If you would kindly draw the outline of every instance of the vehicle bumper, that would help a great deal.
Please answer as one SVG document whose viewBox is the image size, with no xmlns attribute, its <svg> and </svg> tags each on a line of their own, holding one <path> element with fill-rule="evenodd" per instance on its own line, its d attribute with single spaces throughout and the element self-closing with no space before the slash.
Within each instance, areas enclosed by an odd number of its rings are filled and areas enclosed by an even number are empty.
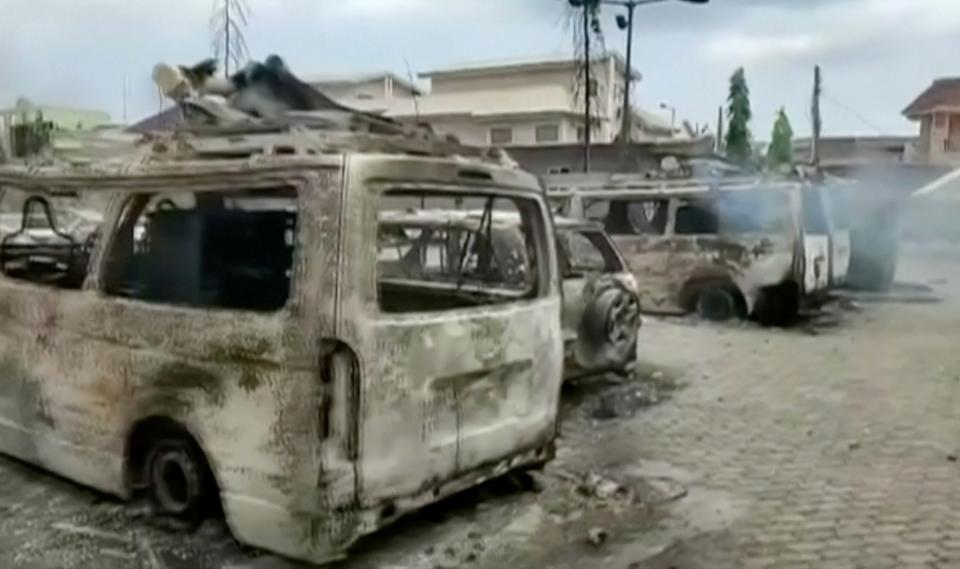
<svg viewBox="0 0 960 569">
<path fill-rule="evenodd" d="M 384 502 L 373 508 L 358 509 L 354 505 L 309 512 L 287 507 L 245 495 L 224 493 L 222 499 L 228 523 L 235 537 L 241 542 L 288 557 L 319 564 L 345 558 L 351 545 L 364 535 L 374 532 L 427 505 L 515 470 L 539 467 L 555 457 L 555 443 L 551 440 L 541 446 L 520 452 L 509 458 L 477 468 L 440 484 L 426 488 L 414 495 L 405 496 Z"/>
</svg>

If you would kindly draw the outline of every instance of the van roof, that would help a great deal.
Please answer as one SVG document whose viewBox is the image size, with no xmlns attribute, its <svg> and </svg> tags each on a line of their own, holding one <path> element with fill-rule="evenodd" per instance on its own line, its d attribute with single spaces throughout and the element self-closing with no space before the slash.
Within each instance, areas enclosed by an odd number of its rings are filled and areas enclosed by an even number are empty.
<svg viewBox="0 0 960 569">
<path fill-rule="evenodd" d="M 469 225 L 478 224 L 483 216 L 483 210 L 427 209 L 415 209 L 391 210 L 382 211 L 379 216 L 381 222 L 386 223 L 427 226 L 454 225 L 460 224 Z M 601 229 L 600 223 L 553 215 L 554 225 L 559 229 Z M 493 211 L 492 218 L 494 224 L 501 226 L 514 226 L 520 223 L 519 213 L 512 211 Z"/>
<path fill-rule="evenodd" d="M 69 139 L 70 144 L 55 150 L 54 155 L 29 161 L 0 163 L 0 183 L 22 186 L 80 186 L 96 179 L 103 186 L 117 185 L 132 178 L 144 179 L 224 175 L 279 170 L 302 169 L 340 165 L 345 154 L 366 154 L 454 163 L 464 167 L 479 166 L 486 170 L 519 170 L 514 162 L 502 151 L 468 146 L 433 136 L 389 135 L 304 128 L 301 124 L 282 127 L 264 127 L 240 130 L 214 127 L 201 130 L 181 131 L 159 135 L 137 135 L 109 133 L 105 136 L 89 135 L 85 140 Z"/>
<path fill-rule="evenodd" d="M 672 197 L 706 195 L 712 192 L 727 192 L 757 190 L 795 190 L 801 187 L 801 183 L 778 180 L 766 180 L 758 178 L 740 178 L 720 180 L 690 180 L 637 182 L 620 184 L 610 183 L 594 185 L 547 186 L 547 198 L 566 198 L 575 195 L 594 198 L 614 198 L 638 196 Z"/>
</svg>

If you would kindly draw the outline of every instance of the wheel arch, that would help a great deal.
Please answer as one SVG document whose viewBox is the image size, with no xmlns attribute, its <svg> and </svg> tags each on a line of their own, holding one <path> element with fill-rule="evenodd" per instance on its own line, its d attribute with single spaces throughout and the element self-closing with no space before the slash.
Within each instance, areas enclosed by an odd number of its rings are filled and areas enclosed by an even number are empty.
<svg viewBox="0 0 960 569">
<path fill-rule="evenodd" d="M 186 423 L 164 415 L 155 414 L 142 417 L 131 424 L 124 442 L 123 469 L 124 489 L 129 497 L 145 487 L 143 473 L 149 449 L 147 442 L 161 436 L 175 436 L 185 438 L 196 447 L 214 483 L 218 502 L 222 502 L 220 495 L 223 487 L 218 466 L 201 437 Z"/>
<path fill-rule="evenodd" d="M 748 299 L 741 288 L 733 279 L 728 276 L 710 275 L 712 276 L 699 276 L 688 279 L 681 288 L 678 298 L 678 305 L 686 312 L 695 312 L 699 292 L 708 287 L 721 287 L 732 294 L 737 305 L 737 309 L 742 316 L 748 315 L 753 305 Z"/>
</svg>

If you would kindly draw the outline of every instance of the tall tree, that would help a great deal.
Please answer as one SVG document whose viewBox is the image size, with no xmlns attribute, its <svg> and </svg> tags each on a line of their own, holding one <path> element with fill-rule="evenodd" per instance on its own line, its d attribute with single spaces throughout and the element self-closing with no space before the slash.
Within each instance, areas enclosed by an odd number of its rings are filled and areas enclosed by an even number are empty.
<svg viewBox="0 0 960 569">
<path fill-rule="evenodd" d="M 214 55 L 222 64 L 225 73 L 228 77 L 233 70 L 239 69 L 245 62 L 249 55 L 244 33 L 247 27 L 250 11 L 246 0 L 214 0 L 214 8 L 210 22 Z"/>
<path fill-rule="evenodd" d="M 737 69 L 731 77 L 728 98 L 728 124 L 725 142 L 727 157 L 740 164 L 747 164 L 752 156 L 751 135 L 749 128 L 749 123 L 752 118 L 749 89 L 747 85 L 744 69 L 742 67 Z"/>
<path fill-rule="evenodd" d="M 781 108 L 778 113 L 772 130 L 771 139 L 767 154 L 767 160 L 770 167 L 774 168 L 791 164 L 793 159 L 792 152 L 792 143 L 793 131 L 788 117 L 785 112 L 785 108 Z"/>
</svg>

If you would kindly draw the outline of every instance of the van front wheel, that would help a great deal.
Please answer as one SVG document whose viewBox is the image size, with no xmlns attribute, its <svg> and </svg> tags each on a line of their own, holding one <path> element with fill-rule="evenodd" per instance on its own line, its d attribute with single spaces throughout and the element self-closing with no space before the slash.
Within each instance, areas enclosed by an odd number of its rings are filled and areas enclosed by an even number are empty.
<svg viewBox="0 0 960 569">
<path fill-rule="evenodd" d="M 696 307 L 698 315 L 707 320 L 719 322 L 730 320 L 737 315 L 736 300 L 730 291 L 719 287 L 712 286 L 704 288 L 700 291 L 697 297 Z"/>
<path fill-rule="evenodd" d="M 208 513 L 214 487 L 209 470 L 200 452 L 190 440 L 174 438 L 154 441 L 146 465 L 146 474 L 152 499 L 160 513 L 185 520 L 195 521 L 200 520 Z"/>
</svg>

